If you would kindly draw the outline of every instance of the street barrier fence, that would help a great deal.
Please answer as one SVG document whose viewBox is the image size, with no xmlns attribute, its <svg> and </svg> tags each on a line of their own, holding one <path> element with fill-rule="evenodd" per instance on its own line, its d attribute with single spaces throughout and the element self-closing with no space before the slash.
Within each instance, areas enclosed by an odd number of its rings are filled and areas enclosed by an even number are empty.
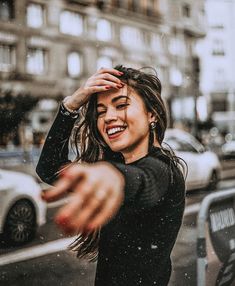
<svg viewBox="0 0 235 286">
<path fill-rule="evenodd" d="M 231 286 L 235 279 L 235 189 L 229 189 L 231 190 L 226 190 L 207 195 L 202 201 L 198 215 L 197 222 L 197 286 Z M 215 272 L 213 269 L 210 273 L 213 277 L 208 284 L 208 257 L 212 255 L 208 251 L 208 244 L 211 244 L 213 251 L 211 251 L 216 257 L 217 261 L 214 265 Z M 216 263 L 218 267 L 215 267 Z"/>
</svg>

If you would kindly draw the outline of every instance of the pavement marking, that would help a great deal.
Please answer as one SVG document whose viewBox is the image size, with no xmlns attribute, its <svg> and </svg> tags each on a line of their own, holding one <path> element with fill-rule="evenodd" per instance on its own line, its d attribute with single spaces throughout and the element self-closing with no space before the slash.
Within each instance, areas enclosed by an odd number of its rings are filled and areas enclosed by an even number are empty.
<svg viewBox="0 0 235 286">
<path fill-rule="evenodd" d="M 3 255 L 0 255 L 0 266 L 23 261 L 31 259 L 50 254 L 66 250 L 68 246 L 76 237 L 76 236 L 72 237 L 63 239 L 60 239 L 40 245 L 30 247 L 22 249 L 23 250 L 17 250 L 11 253 Z"/>
</svg>

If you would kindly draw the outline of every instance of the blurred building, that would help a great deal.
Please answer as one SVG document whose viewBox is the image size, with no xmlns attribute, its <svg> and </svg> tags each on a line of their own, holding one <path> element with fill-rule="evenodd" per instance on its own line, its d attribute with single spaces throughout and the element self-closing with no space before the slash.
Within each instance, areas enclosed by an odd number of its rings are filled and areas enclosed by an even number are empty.
<svg viewBox="0 0 235 286">
<path fill-rule="evenodd" d="M 235 75 L 234 71 L 235 61 L 235 41 L 234 37 L 235 33 L 235 0 L 206 0 L 205 3 L 206 16 L 208 23 L 208 32 L 206 37 L 198 44 L 198 53 L 200 54 L 201 64 L 201 68 L 200 85 L 202 93 L 205 95 L 210 106 L 212 117 L 220 131 L 224 133 L 231 133 L 235 138 Z"/>
<path fill-rule="evenodd" d="M 192 129 L 193 133 L 197 134 L 197 123 L 201 120 L 200 113 L 197 109 L 197 103 L 200 95 L 199 88 L 199 73 L 200 75 L 199 59 L 195 49 L 198 41 L 206 35 L 206 25 L 205 18 L 204 1 L 201 0 L 197 1 L 171 0 L 173 1 L 168 1 L 169 5 L 169 9 L 167 15 L 167 23 L 171 29 L 168 48 L 169 48 L 169 78 L 170 92 L 169 99 L 171 107 L 172 115 L 174 122 L 181 121 L 188 123 Z"/>
<path fill-rule="evenodd" d="M 45 134 L 52 119 L 52 111 L 56 105 L 52 101 L 57 101 L 73 92 L 81 83 L 85 79 L 100 67 L 110 67 L 120 63 L 128 66 L 137 67 L 150 66 L 156 69 L 163 85 L 163 96 L 168 103 L 173 120 L 195 120 L 194 107 L 195 99 L 198 95 L 198 60 L 194 51 L 197 40 L 205 35 L 204 14 L 204 1 L 182 0 L 145 0 L 137 1 L 131 0 L 125 1 L 117 0 L 97 1 L 61 0 L 20 0 L 0 0 L 0 88 L 1 94 L 11 91 L 16 96 L 20 93 L 26 93 L 39 98 L 43 100 L 31 114 L 32 132 L 37 135 Z"/>
</svg>

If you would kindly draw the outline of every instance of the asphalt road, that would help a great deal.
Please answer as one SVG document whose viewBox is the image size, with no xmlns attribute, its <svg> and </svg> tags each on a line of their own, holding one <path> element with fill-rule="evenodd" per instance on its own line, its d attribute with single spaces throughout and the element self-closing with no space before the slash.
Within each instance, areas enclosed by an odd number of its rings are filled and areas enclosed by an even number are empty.
<svg viewBox="0 0 235 286">
<path fill-rule="evenodd" d="M 69 285 L 74 286 L 93 286 L 96 263 L 89 263 L 77 259 L 74 253 L 66 250 L 68 244 L 71 238 L 65 238 L 53 223 L 53 216 L 57 208 L 49 208 L 47 216 L 48 222 L 38 230 L 37 238 L 32 242 L 20 248 L 11 248 L 3 244 L 0 247 L 0 285 L 5 286 L 26 286 L 30 285 L 37 286 L 46 285 L 50 286 L 58 285 L 65 286 Z M 172 256 L 173 262 L 173 270 L 171 280 L 169 286 L 191 286 L 196 285 L 196 233 L 197 231 L 196 220 L 199 202 L 209 193 L 204 191 L 197 191 L 191 192 L 187 195 L 187 205 L 183 222 Z M 221 182 L 219 188 L 224 189 L 235 187 L 235 179 Z"/>
</svg>

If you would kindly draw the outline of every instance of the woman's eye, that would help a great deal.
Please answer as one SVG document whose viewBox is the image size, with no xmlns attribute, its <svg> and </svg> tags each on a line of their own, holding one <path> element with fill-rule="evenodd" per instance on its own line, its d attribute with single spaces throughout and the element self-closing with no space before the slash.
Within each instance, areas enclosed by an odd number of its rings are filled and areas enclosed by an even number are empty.
<svg viewBox="0 0 235 286">
<path fill-rule="evenodd" d="M 130 104 L 124 103 L 126 104 L 121 104 L 117 105 L 117 108 L 120 109 L 124 108 Z"/>
<path fill-rule="evenodd" d="M 97 114 L 98 117 L 105 113 L 105 111 L 98 111 Z"/>
</svg>

